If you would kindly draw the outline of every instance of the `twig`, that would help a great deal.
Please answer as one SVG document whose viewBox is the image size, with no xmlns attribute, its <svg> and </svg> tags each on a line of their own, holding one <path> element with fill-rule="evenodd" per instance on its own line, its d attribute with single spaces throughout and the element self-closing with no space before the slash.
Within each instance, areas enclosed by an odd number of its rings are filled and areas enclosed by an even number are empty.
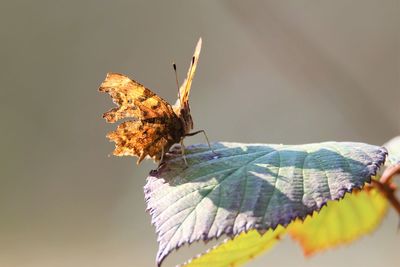
<svg viewBox="0 0 400 267">
<path fill-rule="evenodd" d="M 386 169 L 382 175 L 380 179 L 380 182 L 384 184 L 389 184 L 394 176 L 397 174 L 400 174 L 400 163 L 391 166 L 387 168 Z"/>
<path fill-rule="evenodd" d="M 372 181 L 372 185 L 378 189 L 387 199 L 392 205 L 399 215 L 400 215 L 400 202 L 396 197 L 395 195 L 396 187 L 394 184 L 384 184 L 379 181 L 373 180 Z"/>
<path fill-rule="evenodd" d="M 372 186 L 376 187 L 387 199 L 391 204 L 400 216 L 400 200 L 396 197 L 396 193 L 397 187 L 393 182 L 392 184 L 392 179 L 396 174 L 400 174 L 400 163 L 395 165 L 394 165 L 387 168 L 382 175 L 379 181 L 375 180 L 372 180 Z"/>
</svg>

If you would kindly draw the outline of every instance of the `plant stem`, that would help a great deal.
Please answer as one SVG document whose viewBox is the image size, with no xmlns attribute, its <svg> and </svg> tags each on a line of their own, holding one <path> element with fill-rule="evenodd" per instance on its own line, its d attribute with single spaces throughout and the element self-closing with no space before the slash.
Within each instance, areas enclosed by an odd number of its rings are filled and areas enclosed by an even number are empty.
<svg viewBox="0 0 400 267">
<path fill-rule="evenodd" d="M 395 165 L 394 165 L 387 168 L 382 175 L 379 181 L 375 180 L 372 180 L 372 186 L 376 187 L 377 189 L 381 191 L 391 204 L 400 216 L 400 200 L 396 197 L 396 193 L 397 187 L 392 181 L 392 179 L 396 174 L 400 174 L 400 163 Z"/>
<path fill-rule="evenodd" d="M 384 184 L 389 184 L 394 176 L 397 174 L 400 174 L 400 163 L 398 163 L 398 164 L 390 166 L 391 167 L 386 168 L 380 179 L 380 182 Z"/>
</svg>

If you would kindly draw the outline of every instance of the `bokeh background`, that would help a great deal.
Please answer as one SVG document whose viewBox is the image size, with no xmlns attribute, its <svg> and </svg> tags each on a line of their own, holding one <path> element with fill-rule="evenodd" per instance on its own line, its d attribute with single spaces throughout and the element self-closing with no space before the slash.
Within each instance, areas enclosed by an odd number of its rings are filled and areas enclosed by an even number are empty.
<svg viewBox="0 0 400 267">
<path fill-rule="evenodd" d="M 1 113 L 0 164 L 0 267 L 136 266 L 153 266 L 157 247 L 156 236 L 145 208 L 142 188 L 148 171 L 156 166 L 150 161 L 136 167 L 134 158 L 109 157 L 114 145 L 106 140 L 105 134 L 116 126 L 106 124 L 100 115 L 113 106 L 109 97 L 96 91 L 108 71 L 124 73 L 144 84 L 169 101 L 174 103 L 177 93 L 171 62 L 175 61 L 182 81 L 199 36 L 203 37 L 203 48 L 191 95 L 191 106 L 196 129 L 206 129 L 211 140 L 274 143 L 304 143 L 330 140 L 363 142 L 381 144 L 400 133 L 399 105 L 400 101 L 400 2 L 396 0 L 318 1 L 122 1 L 11 1 L 0 3 L 0 109 Z M 305 260 L 296 243 L 286 239 L 270 252 L 252 262 L 251 266 L 398 266 L 400 237 L 397 231 L 398 218 L 392 211 L 377 232 L 350 246 L 336 249 Z M 165 266 L 171 266 L 202 250 L 202 245 L 184 248 L 167 260 Z M 186 139 L 186 143 L 205 142 L 200 136 Z"/>
</svg>

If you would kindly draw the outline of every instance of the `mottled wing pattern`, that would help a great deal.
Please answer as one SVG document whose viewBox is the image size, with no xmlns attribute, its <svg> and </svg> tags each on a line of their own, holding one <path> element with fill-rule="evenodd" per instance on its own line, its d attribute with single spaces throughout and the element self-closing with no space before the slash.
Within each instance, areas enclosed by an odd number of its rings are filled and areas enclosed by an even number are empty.
<svg viewBox="0 0 400 267">
<path fill-rule="evenodd" d="M 107 136 L 110 140 L 115 142 L 116 147 L 113 154 L 119 156 L 124 156 L 129 155 L 138 157 L 138 165 L 147 155 L 157 161 L 161 158 L 163 153 L 168 151 L 173 144 L 179 141 L 182 132 L 181 122 L 173 110 L 170 104 L 142 85 L 121 74 L 113 73 L 108 73 L 105 81 L 101 84 L 99 91 L 109 93 L 113 100 L 113 102 L 118 106 L 103 114 L 107 122 L 113 123 L 121 119 L 128 118 L 134 118 L 120 124 L 115 131 L 111 132 Z"/>
<path fill-rule="evenodd" d="M 136 156 L 139 158 L 137 162 L 139 164 L 147 155 L 157 161 L 161 159 L 162 154 L 168 151 L 171 145 L 175 144 L 177 139 L 171 134 L 171 127 L 174 128 L 174 125 L 157 123 L 150 123 L 143 121 L 126 121 L 119 125 L 115 131 L 109 133 L 107 136 L 110 140 L 116 143 L 116 147 L 113 154 L 119 156 Z"/>
<path fill-rule="evenodd" d="M 172 108 L 166 101 L 142 85 L 124 75 L 116 73 L 108 73 L 105 80 L 100 86 L 99 91 L 108 93 L 112 98 L 117 107 L 114 108 L 103 114 L 103 117 L 109 122 L 113 123 L 120 119 L 132 117 L 140 119 L 144 119 L 162 117 L 170 117 L 174 115 Z"/>
<path fill-rule="evenodd" d="M 196 69 L 199 57 L 201 50 L 202 43 L 202 39 L 200 38 L 196 46 L 194 54 L 185 80 L 181 86 L 179 90 L 178 100 L 177 101 L 174 106 L 174 110 L 178 115 L 182 109 L 188 108 L 189 95 L 192 83 Z"/>
</svg>

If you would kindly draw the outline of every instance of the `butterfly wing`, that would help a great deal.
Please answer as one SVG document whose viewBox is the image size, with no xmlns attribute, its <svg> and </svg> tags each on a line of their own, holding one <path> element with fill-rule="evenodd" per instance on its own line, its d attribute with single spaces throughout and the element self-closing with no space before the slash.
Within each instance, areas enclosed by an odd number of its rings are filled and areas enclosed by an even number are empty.
<svg viewBox="0 0 400 267">
<path fill-rule="evenodd" d="M 107 93 L 112 97 L 113 101 L 118 107 L 114 108 L 103 114 L 103 117 L 109 122 L 113 123 L 120 119 L 130 117 L 142 119 L 161 117 L 169 117 L 173 116 L 172 107 L 163 99 L 139 83 L 122 74 L 114 73 L 108 73 L 105 80 L 100 86 L 99 91 Z"/>
<path fill-rule="evenodd" d="M 179 142 L 182 132 L 182 124 L 180 120 L 173 111 L 172 107 L 167 102 L 147 88 L 124 75 L 115 73 L 108 73 L 104 82 L 100 85 L 99 91 L 109 93 L 117 107 L 114 108 L 103 114 L 103 117 L 109 122 L 113 123 L 121 119 L 128 118 L 133 118 L 133 120 L 126 121 L 119 125 L 116 130 L 106 135 L 110 140 L 115 142 L 116 147 L 113 154 L 119 156 L 131 155 L 139 157 L 138 164 L 148 155 L 156 161 L 161 158 L 163 153 L 168 151 L 173 144 Z"/>
<path fill-rule="evenodd" d="M 178 132 L 174 125 L 158 123 L 148 123 L 144 121 L 126 121 L 119 125 L 115 131 L 109 133 L 107 136 L 110 140 L 115 142 L 115 149 L 113 154 L 117 156 L 138 156 L 138 164 L 147 156 L 154 159 L 156 161 L 160 160 L 163 154 L 168 151 L 171 146 L 179 141 L 180 136 L 173 136 Z"/>
<path fill-rule="evenodd" d="M 185 133 L 188 133 L 193 127 L 193 122 L 190 114 L 189 101 L 189 95 L 192 83 L 197 66 L 198 61 L 201 50 L 202 43 L 202 39 L 200 38 L 196 46 L 188 72 L 186 78 L 181 86 L 179 90 L 178 99 L 173 107 L 174 111 L 184 122 Z"/>
<path fill-rule="evenodd" d="M 180 92 L 179 97 L 180 106 L 183 107 L 185 103 L 188 103 L 191 86 L 193 80 L 197 65 L 199 57 L 201 50 L 202 43 L 202 39 L 200 38 L 196 46 L 194 54 L 188 71 L 187 76 L 182 85 L 180 88 Z"/>
</svg>

